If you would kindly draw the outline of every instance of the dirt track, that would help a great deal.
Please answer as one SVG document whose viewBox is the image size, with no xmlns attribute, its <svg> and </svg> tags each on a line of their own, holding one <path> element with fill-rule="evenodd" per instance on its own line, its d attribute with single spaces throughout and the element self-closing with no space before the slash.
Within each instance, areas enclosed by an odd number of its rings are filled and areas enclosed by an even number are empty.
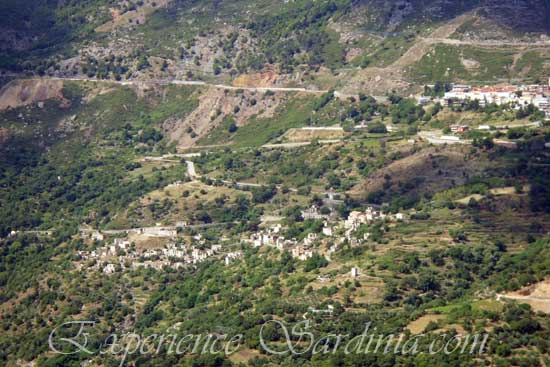
<svg viewBox="0 0 550 367">
<path fill-rule="evenodd" d="M 467 13 L 458 17 L 436 29 L 430 36 L 429 38 L 419 38 L 417 43 L 416 43 L 400 58 L 393 63 L 389 68 L 396 69 L 401 69 L 414 64 L 422 59 L 422 57 L 428 53 L 434 44 L 439 43 L 439 40 L 449 40 L 449 37 L 467 20 L 472 17 L 472 13 Z"/>
<path fill-rule="evenodd" d="M 523 288 L 518 291 L 505 294 L 497 294 L 497 300 L 501 300 L 505 299 L 518 301 L 520 303 L 525 303 L 530 305 L 534 311 L 540 311 L 546 313 L 550 313 L 550 280 L 546 280 Z"/>
</svg>

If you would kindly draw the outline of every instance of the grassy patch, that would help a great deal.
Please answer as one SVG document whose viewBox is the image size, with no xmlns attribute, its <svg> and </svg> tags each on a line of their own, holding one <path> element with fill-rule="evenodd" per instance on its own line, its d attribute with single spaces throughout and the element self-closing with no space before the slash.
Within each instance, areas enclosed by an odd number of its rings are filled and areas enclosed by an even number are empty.
<svg viewBox="0 0 550 367">
<path fill-rule="evenodd" d="M 388 66 L 397 60 L 406 53 L 409 48 L 413 45 L 414 40 L 414 36 L 399 35 L 385 39 L 380 43 L 375 51 L 368 57 L 372 62 L 372 66 L 383 67 Z"/>
<path fill-rule="evenodd" d="M 162 103 L 155 108 L 150 114 L 151 118 L 154 122 L 161 122 L 167 118 L 174 115 L 182 116 L 188 114 L 198 107 L 198 98 L 193 93 L 198 89 L 195 87 L 189 87 L 169 86 L 165 91 Z"/>
<path fill-rule="evenodd" d="M 521 75 L 529 81 L 535 83 L 546 83 L 546 80 L 550 71 L 550 51 L 544 50 L 546 51 L 530 51 L 523 54 L 516 64 L 514 71 Z"/>
<path fill-rule="evenodd" d="M 435 307 L 428 311 L 447 315 L 459 312 L 462 309 L 467 308 L 471 306 L 472 311 L 484 311 L 499 312 L 503 310 L 503 305 L 495 300 L 489 299 L 484 300 L 475 301 L 471 302 L 467 301 L 451 304 L 445 306 Z"/>
<path fill-rule="evenodd" d="M 446 45 L 437 45 L 433 52 L 426 55 L 417 63 L 413 67 L 410 73 L 413 78 L 423 82 L 427 82 L 437 80 L 455 80 L 476 81 L 495 82 L 508 79 L 514 74 L 510 72 L 515 51 L 510 49 L 484 49 L 464 46 L 458 47 Z"/>
<path fill-rule="evenodd" d="M 205 137 L 199 140 L 199 145 L 212 145 L 225 143 L 231 140 L 234 134 L 230 132 L 230 127 L 235 124 L 235 119 L 231 116 L 225 116 L 221 123 Z"/>
<path fill-rule="evenodd" d="M 311 104 L 314 98 L 312 97 L 307 97 L 303 99 L 296 98 L 286 105 L 282 109 L 274 118 L 252 118 L 248 124 L 238 129 L 233 138 L 234 144 L 240 147 L 255 146 L 259 146 L 283 135 L 287 129 L 301 127 L 307 125 L 307 116 L 312 109 Z"/>
</svg>

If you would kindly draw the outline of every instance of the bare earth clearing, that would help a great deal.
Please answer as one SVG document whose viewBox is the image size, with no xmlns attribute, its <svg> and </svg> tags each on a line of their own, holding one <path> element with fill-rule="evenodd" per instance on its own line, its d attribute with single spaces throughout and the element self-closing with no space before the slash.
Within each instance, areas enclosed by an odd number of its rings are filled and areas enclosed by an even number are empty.
<svg viewBox="0 0 550 367">
<path fill-rule="evenodd" d="M 518 303 L 525 303 L 530 305 L 534 311 L 538 311 L 546 313 L 550 313 L 550 280 L 547 279 L 541 282 L 523 288 L 517 291 L 504 294 L 498 294 L 496 299 L 500 300 L 505 299 L 518 301 Z"/>
</svg>

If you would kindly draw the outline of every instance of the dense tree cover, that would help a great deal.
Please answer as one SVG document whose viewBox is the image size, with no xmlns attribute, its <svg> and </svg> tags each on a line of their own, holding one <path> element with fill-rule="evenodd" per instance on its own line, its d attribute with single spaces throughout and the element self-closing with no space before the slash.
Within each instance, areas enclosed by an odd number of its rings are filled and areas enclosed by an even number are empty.
<svg viewBox="0 0 550 367">
<path fill-rule="evenodd" d="M 178 98 L 187 97 L 187 90 L 169 90 L 167 95 L 175 100 L 156 107 L 149 105 L 142 99 L 136 101 L 136 95 L 128 89 L 120 89 L 97 98 L 84 106 L 81 102 L 84 91 L 68 82 L 63 91 L 64 96 L 71 101 L 71 108 L 62 111 L 55 103 L 48 103 L 43 111 L 37 108 L 6 111 L 0 116 L 2 123 L 12 124 L 19 119 L 18 115 L 27 114 L 34 135 L 14 135 L 0 147 L 3 157 L 0 166 L 0 236 L 4 236 L 8 231 L 53 227 L 62 219 L 76 226 L 84 221 L 98 227 L 110 222 L 113 215 L 144 194 L 186 177 L 186 168 L 182 165 L 171 171 L 157 170 L 146 176 L 138 174 L 129 179 L 127 171 L 140 168 L 140 164 L 134 161 L 134 154 L 166 150 L 166 143 L 161 132 L 155 125 L 171 113 L 183 111 L 192 106 L 192 101 L 179 102 Z M 88 129 L 88 138 L 83 138 L 81 131 L 61 132 L 57 125 L 62 118 L 69 118 L 70 114 L 75 114 L 73 119 Z M 105 112 L 98 118 L 96 113 L 99 107 Z M 50 119 L 45 123 L 40 123 L 40 113 L 43 119 Z M 33 139 L 41 139 L 41 144 L 34 144 Z"/>
<path fill-rule="evenodd" d="M 227 153 L 220 153 L 208 156 L 208 161 L 201 162 L 201 172 L 207 172 L 221 163 L 224 168 L 224 178 L 239 181 L 258 178 L 257 172 L 271 171 L 263 177 L 262 181 L 271 185 L 278 185 L 283 183 L 289 187 L 304 187 L 310 185 L 316 180 L 321 180 L 324 176 L 328 180 L 330 172 L 337 168 L 342 157 L 337 153 L 330 154 L 321 158 L 309 162 L 304 159 L 295 159 L 297 154 L 305 158 L 311 154 L 311 148 L 298 152 L 283 151 L 265 152 L 244 152 L 239 154 Z M 265 202 L 273 197 L 274 191 L 272 187 L 268 186 L 252 190 L 254 201 Z M 338 189 L 343 185 L 333 177 L 330 183 L 334 189 Z"/>
<path fill-rule="evenodd" d="M 98 310 L 87 315 L 87 320 L 105 320 L 107 329 L 100 328 L 92 335 L 99 338 L 111 327 L 133 312 L 129 304 L 133 302 L 130 288 L 133 286 L 116 276 L 110 279 L 99 277 L 86 277 L 84 273 L 74 272 L 71 262 L 77 249 L 83 249 L 83 241 L 69 241 L 70 236 L 76 232 L 59 230 L 52 236 L 36 235 L 25 235 L 4 241 L 0 251 L 0 276 L 1 280 L 0 295 L 3 304 L 10 307 L 11 312 L 3 313 L 0 322 L 3 332 L 0 338 L 2 349 L 0 353 L 0 361 L 4 362 L 9 358 L 22 358 L 26 360 L 32 360 L 48 351 L 48 336 L 54 327 L 80 314 L 84 303 L 93 303 L 98 305 Z M 85 354 L 68 357 L 56 355 L 49 361 L 42 355 L 39 359 L 39 364 L 54 365 L 84 358 Z M 13 343 L 14 337 L 18 338 L 18 343 Z"/>
<path fill-rule="evenodd" d="M 377 123 L 373 124 L 369 124 L 367 129 L 369 133 L 380 133 L 384 134 L 387 133 L 387 129 L 385 125 L 381 123 Z"/>
<path fill-rule="evenodd" d="M 529 193 L 531 200 L 531 209 L 536 212 L 543 212 L 550 213 L 550 180 L 543 178 L 536 178 L 531 184 L 530 192 Z"/>
<path fill-rule="evenodd" d="M 251 201 L 244 195 L 238 195 L 231 201 L 224 198 L 218 198 L 212 203 L 200 203 L 196 211 L 191 213 L 187 212 L 182 215 L 192 222 L 213 223 L 211 222 L 222 223 L 227 223 L 238 222 L 242 223 L 243 227 L 238 227 L 234 230 L 250 230 L 256 227 L 262 212 L 261 208 L 255 207 L 256 200 Z M 270 195 L 274 193 L 267 188 L 262 192 L 261 196 L 255 196 L 258 198 L 265 199 L 265 195 Z M 260 189 L 253 191 L 259 193 Z M 166 210 L 163 215 L 167 214 Z"/>
<path fill-rule="evenodd" d="M 252 200 L 256 203 L 264 203 L 270 200 L 276 194 L 277 190 L 275 186 L 273 185 L 267 187 L 255 188 L 252 190 L 253 196 Z"/>
<path fill-rule="evenodd" d="M 61 7 L 55 2 L 44 0 L 35 1 L 19 0 L 5 0 L 0 5 L 0 21 L 6 28 L 15 31 L 21 41 L 30 43 L 27 51 L 15 51 L 10 48 L 4 49 L 0 53 L 0 67 L 17 71 L 32 69 L 36 67 L 38 72 L 54 64 L 47 65 L 53 60 L 47 60 L 46 57 L 60 52 L 65 52 L 72 41 L 93 37 L 94 28 L 110 19 L 106 5 L 115 6 L 113 2 L 109 0 L 64 1 Z"/>
<path fill-rule="evenodd" d="M 251 30 L 256 38 L 260 40 L 261 49 L 267 62 L 279 64 L 283 72 L 291 72 L 296 65 L 307 64 L 314 68 L 323 65 L 330 67 L 335 67 L 343 63 L 343 53 L 337 39 L 330 34 L 327 29 L 328 20 L 332 17 L 349 9 L 352 2 L 348 0 L 338 0 L 313 2 L 300 0 L 287 3 L 281 13 L 271 16 L 264 16 L 248 24 L 247 28 Z M 298 57 L 302 53 L 306 53 L 306 58 L 302 60 Z"/>
<path fill-rule="evenodd" d="M 135 326 L 138 333 L 160 332 L 175 322 L 179 323 L 178 335 L 197 334 L 215 331 L 232 334 L 243 333 L 245 347 L 261 349 L 258 336 L 262 325 L 273 317 L 291 323 L 307 311 L 310 304 L 300 301 L 300 295 L 312 291 L 304 290 L 302 278 L 292 276 L 296 263 L 287 253 L 277 255 L 274 260 L 259 256 L 257 249 L 245 249 L 245 259 L 227 268 L 217 262 L 203 263 L 193 275 L 180 272 L 145 272 L 131 274 L 144 276 L 147 283 L 160 284 L 143 307 Z M 410 321 L 413 312 L 441 304 L 443 300 L 457 300 L 481 287 L 478 281 L 500 282 L 507 289 L 514 288 L 505 280 L 535 271 L 538 280 L 547 275 L 548 264 L 541 263 L 542 259 L 549 259 L 542 251 L 548 251 L 548 241 L 539 241 L 527 255 L 505 253 L 502 245 L 471 247 L 465 245 L 441 251 L 431 251 L 427 259 L 414 252 L 399 257 L 389 264 L 402 281 L 389 287 L 385 299 L 395 306 L 403 304 L 404 308 L 385 309 L 373 304 L 361 312 L 346 310 L 337 302 L 322 303 L 317 306 L 323 309 L 328 303 L 335 306 L 335 318 L 312 317 L 312 333 L 323 336 L 328 332 L 350 334 L 350 338 L 362 333 L 367 322 L 381 334 L 396 333 Z M 499 324 L 490 334 L 487 353 L 480 358 L 498 358 L 503 365 L 527 358 L 512 353 L 516 349 L 531 348 L 542 353 L 548 350 L 547 330 L 543 325 L 544 321 L 527 307 L 510 304 L 504 306 L 503 312 L 479 310 L 467 305 L 456 306 L 449 315 L 470 330 L 474 323 L 495 322 Z M 264 353 L 261 358 L 276 364 L 310 363 L 313 367 L 335 362 L 351 366 L 361 363 L 376 366 L 400 362 L 414 365 L 422 360 L 422 355 L 401 355 L 379 353 L 345 355 L 341 353 L 314 356 L 310 352 L 299 356 L 278 357 Z M 163 348 L 158 356 L 130 356 L 130 360 L 146 366 L 172 363 L 218 365 L 230 363 L 220 355 L 169 356 Z M 431 364 L 426 360 L 424 365 L 477 365 L 472 355 L 455 353 L 448 355 L 441 353 L 430 357 Z M 116 295 L 112 298 L 104 298 L 105 318 L 110 319 L 125 314 L 126 304 Z M 120 279 L 102 280 L 95 292 L 103 295 L 127 293 L 124 289 L 117 289 Z M 270 342 L 285 341 L 284 336 L 277 328 L 267 327 L 262 335 Z M 40 360 L 40 365 L 47 366 L 60 361 L 59 356 Z M 438 334 L 429 334 L 421 341 L 420 348 L 425 348 Z M 315 265 L 311 270 L 324 264 L 320 257 L 304 263 Z M 290 288 L 293 296 L 281 298 L 283 285 Z M 102 340 L 102 327 L 91 335 L 92 340 Z M 53 287 L 53 304 L 59 304 L 59 295 Z M 24 357 L 28 358 L 42 349 L 31 348 Z M 318 295 L 331 294 L 331 290 L 327 288 L 318 290 Z M 73 356 L 61 363 L 67 363 L 79 356 Z M 438 269 L 447 263 L 450 270 Z M 44 302 L 47 298 L 44 292 L 40 297 Z M 80 287 L 83 292 L 88 285 Z M 26 335 L 25 340 L 33 340 Z"/>
<path fill-rule="evenodd" d="M 529 284 L 542 280 L 550 274 L 550 240 L 539 240 L 529 245 L 525 251 L 518 254 L 509 255 L 502 258 L 500 262 L 496 264 L 496 269 L 497 273 L 492 277 L 491 282 L 501 289 L 511 289 L 515 290 Z"/>
<path fill-rule="evenodd" d="M 0 166 L 0 215 L 3 234 L 12 228 L 55 227 L 52 239 L 23 235 L 3 240 L 0 250 L 0 300 L 11 309 L 0 321 L 3 332 L 0 338 L 0 361 L 17 358 L 32 360 L 40 355 L 37 365 L 76 365 L 87 356 L 45 356 L 47 335 L 52 326 L 72 318 L 92 317 L 102 325 L 91 337 L 95 343 L 123 325 L 148 335 L 180 322 L 180 333 L 244 333 L 246 348 L 260 349 L 258 331 L 267 320 L 275 319 L 290 322 L 301 320 L 310 307 L 321 309 L 334 306 L 334 317 L 310 316 L 318 334 L 333 332 L 360 334 L 368 321 L 381 332 L 396 333 L 427 310 L 440 309 L 468 331 L 495 324 L 488 355 L 498 365 L 536 365 L 537 357 L 518 353 L 523 350 L 542 354 L 548 351 L 548 319 L 524 306 L 506 305 L 501 312 L 463 306 L 488 290 L 506 291 L 537 282 L 548 276 L 548 241 L 531 238 L 525 251 L 506 251 L 513 243 L 476 241 L 467 227 L 496 202 L 476 202 L 461 207 L 460 218 L 469 224 L 438 234 L 455 242 L 420 245 L 417 250 L 404 241 L 396 247 L 389 247 L 389 236 L 408 230 L 415 234 L 431 218 L 430 209 L 443 207 L 458 211 L 456 200 L 471 194 L 490 195 L 490 188 L 532 181 L 529 195 L 533 211 L 546 211 L 545 172 L 531 162 L 546 162 L 539 144 L 545 137 L 522 135 L 526 140 L 516 151 L 503 153 L 492 146 L 485 153 L 495 164 L 486 177 L 466 179 L 464 185 L 432 197 L 418 195 L 413 190 L 424 182 L 420 178 L 390 186 L 393 176 L 384 177 L 385 190 L 367 199 L 381 203 L 389 197 L 390 205 L 383 210 L 395 213 L 402 208 L 417 208 L 413 224 L 381 222 L 359 228 L 357 235 L 370 234 L 368 245 L 353 246 L 345 240 L 330 260 L 361 261 L 383 285 L 382 301 L 373 305 L 350 295 L 362 286 L 360 281 L 349 281 L 313 288 L 319 271 L 335 277 L 339 271 L 348 273 L 349 267 L 333 270 L 319 254 L 302 263 L 272 248 L 253 249 L 240 243 L 247 231 L 257 230 L 264 205 L 280 206 L 286 218 L 285 237 L 301 240 L 310 233 L 320 233 L 324 222 L 303 220 L 299 211 L 312 204 L 320 206 L 323 213 L 331 212 L 324 204 L 323 194 L 312 194 L 311 185 L 345 191 L 356 182 L 349 176 L 366 174 L 415 152 L 391 152 L 385 141 L 358 134 L 350 144 L 330 147 L 315 144 L 295 151 L 225 150 L 195 158 L 204 176 L 202 184 L 222 185 L 205 174 L 221 170 L 228 180 L 257 177 L 266 185 L 230 199 L 222 194 L 198 206 L 191 219 L 204 223 L 237 221 L 225 231 L 203 231 L 207 246 L 231 235 L 231 250 L 242 250 L 245 257 L 226 266 L 218 258 L 178 272 L 171 269 L 118 271 L 111 276 L 77 271 L 72 264 L 75 251 L 90 247 L 82 241 L 70 238 L 81 221 L 103 226 L 143 194 L 185 178 L 184 164 L 140 175 L 135 153 L 160 152 L 164 140 L 157 123 L 163 121 L 162 109 L 151 110 L 135 101 L 129 116 L 115 102 L 106 109 L 113 111 L 108 121 L 94 121 L 91 140 L 76 144 L 70 140 L 49 142 L 49 152 L 28 143 L 7 152 Z M 314 356 L 308 352 L 301 356 L 260 356 L 250 364 L 303 365 L 434 365 L 467 366 L 485 362 L 468 355 L 438 355 L 428 360 L 422 356 L 372 354 Z M 173 356 L 163 350 L 159 356 L 131 356 L 130 364 L 147 366 L 172 365 L 230 365 L 229 359 L 218 356 Z M 362 95 L 347 108 L 349 118 L 366 118 L 382 111 L 372 99 Z M 408 116 L 421 117 L 419 112 L 409 108 L 409 101 L 392 97 L 398 118 L 408 123 Z M 333 210 L 345 217 L 352 209 L 362 210 L 366 203 L 349 199 L 342 194 L 342 204 Z M 149 203 L 150 210 L 160 221 L 171 208 L 170 200 Z M 284 334 L 274 328 L 267 330 L 270 342 L 284 342 Z M 299 189 L 291 195 L 308 196 L 309 200 L 289 201 L 284 197 L 296 183 Z M 341 103 L 327 94 L 319 111 Z M 108 356 L 97 357 L 106 366 L 119 363 Z M 429 338 L 435 338 L 438 325 L 430 325 Z M 471 156 L 481 152 L 473 146 Z M 522 211 L 521 201 L 513 207 Z M 197 234 L 190 229 L 185 235 Z"/>
<path fill-rule="evenodd" d="M 129 182 L 124 181 L 124 166 L 117 164 L 116 159 L 98 161 L 94 159 L 86 158 L 88 154 L 84 153 L 80 160 L 61 167 L 55 162 L 42 162 L 37 166 L 31 167 L 18 166 L 17 179 L 13 179 L 11 168 L 4 168 L 9 180 L 5 179 L 2 197 L 0 233 L 6 234 L 10 230 L 19 230 L 29 228 L 49 228 L 61 218 L 73 218 L 75 224 L 86 215 L 93 214 L 93 222 L 98 224 L 110 221 L 110 215 L 129 204 L 136 197 L 168 183 L 167 178 L 163 177 L 160 173 L 151 179 L 145 179 Z"/>
<path fill-rule="evenodd" d="M 404 99 L 394 96 L 390 96 L 390 98 L 392 105 L 390 109 L 390 114 L 392 118 L 392 122 L 397 124 L 401 123 L 405 123 L 410 124 L 421 119 L 424 115 L 425 111 L 414 99 Z"/>
<path fill-rule="evenodd" d="M 325 267 L 328 265 L 328 261 L 323 257 L 315 253 L 312 257 L 306 260 L 304 268 L 304 271 L 309 272 L 320 268 Z"/>
<path fill-rule="evenodd" d="M 403 274 L 401 282 L 397 283 L 390 281 L 385 298 L 388 303 L 393 304 L 402 302 L 406 305 L 417 307 L 424 305 L 436 305 L 460 299 L 484 282 L 496 287 L 499 291 L 520 289 L 520 287 L 540 281 L 548 276 L 548 253 L 550 244 L 549 240 L 539 240 L 528 247 L 527 251 L 517 254 L 507 253 L 503 243 L 499 242 L 489 245 L 478 245 L 464 244 L 451 247 L 445 250 L 431 250 L 428 255 L 429 262 L 420 261 L 417 254 L 410 253 L 402 257 L 402 261 L 396 262 L 383 258 L 379 260 L 379 266 Z"/>
<path fill-rule="evenodd" d="M 529 104 L 528 106 L 520 108 L 516 113 L 516 118 L 518 119 L 522 119 L 528 117 L 533 121 L 537 120 L 541 120 L 545 119 L 545 114 L 532 104 Z"/>
</svg>

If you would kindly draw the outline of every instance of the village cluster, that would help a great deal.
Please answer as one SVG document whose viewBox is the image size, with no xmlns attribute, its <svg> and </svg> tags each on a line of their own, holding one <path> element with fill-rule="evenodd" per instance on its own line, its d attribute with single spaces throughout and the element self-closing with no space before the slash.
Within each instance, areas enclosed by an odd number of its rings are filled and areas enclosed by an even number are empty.
<svg viewBox="0 0 550 367">
<path fill-rule="evenodd" d="M 481 107 L 489 104 L 504 105 L 510 105 L 516 109 L 524 108 L 531 104 L 546 114 L 547 119 L 550 119 L 550 82 L 549 85 L 528 85 L 516 86 L 512 85 L 496 86 L 473 87 L 468 85 L 453 85 L 451 90 L 445 93 L 444 97 L 439 101 L 446 105 L 453 103 L 460 103 L 466 101 L 478 101 Z"/>
<path fill-rule="evenodd" d="M 418 97 L 418 104 L 423 105 L 435 102 L 445 106 L 459 106 L 476 100 L 481 108 L 493 103 L 498 106 L 506 106 L 514 110 L 518 110 L 533 106 L 544 113 L 546 121 L 550 120 L 550 85 L 524 85 L 518 86 L 510 85 L 475 87 L 468 85 L 453 84 L 450 89 L 440 98 L 425 96 Z M 436 131 L 420 131 L 418 135 L 431 144 L 438 145 L 471 144 L 472 140 L 465 139 L 462 135 L 470 130 L 471 126 L 460 124 L 454 124 L 449 127 L 452 134 L 443 135 Z M 507 139 L 494 138 L 492 142 L 496 145 L 511 149 L 517 149 L 517 142 Z M 524 124 L 502 126 L 506 129 L 513 127 L 525 127 L 538 128 L 543 126 L 543 121 L 535 121 Z M 498 130 L 497 126 L 479 125 L 476 130 L 483 131 Z M 434 88 L 436 86 L 430 85 L 426 87 Z M 546 144 L 546 148 L 550 148 L 550 144 Z"/>
<path fill-rule="evenodd" d="M 221 259 L 227 264 L 237 259 L 242 258 L 242 252 L 238 251 L 226 253 L 222 253 L 222 246 L 217 244 L 206 247 L 205 242 L 200 234 L 194 236 L 194 240 L 198 242 L 198 246 L 173 243 L 168 244 L 164 248 L 154 249 L 137 250 L 134 244 L 127 239 L 115 238 L 112 243 L 91 251 L 78 251 L 79 267 L 82 268 L 84 261 L 93 261 L 92 267 L 106 274 L 111 274 L 120 269 L 137 268 L 142 267 L 160 270 L 166 267 L 177 269 L 198 264 L 208 259 L 215 257 Z M 103 241 L 105 236 L 97 232 L 90 235 L 89 239 Z"/>
<path fill-rule="evenodd" d="M 336 251 L 338 246 L 347 240 L 352 247 L 359 245 L 370 237 L 370 233 L 366 233 L 360 238 L 355 237 L 355 233 L 361 225 L 365 225 L 371 224 L 377 221 L 404 221 L 405 215 L 401 213 L 393 215 L 388 215 L 379 209 L 370 206 L 364 211 L 352 211 L 345 220 L 335 220 L 334 216 L 326 214 L 322 214 L 317 206 L 312 206 L 300 213 L 304 220 L 324 220 L 324 225 L 319 233 L 309 233 L 301 242 L 294 238 L 290 239 L 285 238 L 282 234 L 282 226 L 277 224 L 253 234 L 249 240 L 253 247 L 258 247 L 267 246 L 274 247 L 282 251 L 288 250 L 292 257 L 303 261 L 311 258 L 314 254 L 325 255 L 329 257 Z M 328 248 L 324 249 L 319 246 L 322 238 L 332 238 Z"/>
<path fill-rule="evenodd" d="M 209 259 L 216 259 L 223 262 L 227 265 L 243 257 L 242 251 L 224 252 L 222 245 L 216 244 L 208 246 L 201 234 L 196 234 L 191 245 L 172 242 L 162 248 L 138 250 L 133 242 L 125 238 L 117 238 L 102 246 L 89 251 L 82 250 L 78 252 L 78 268 L 90 267 L 109 275 L 123 269 L 133 269 L 141 267 L 161 270 L 166 267 L 174 269 L 178 269 L 196 265 Z M 248 241 L 253 247 L 258 248 L 264 246 L 274 247 L 282 251 L 289 251 L 292 257 L 304 261 L 318 254 L 328 257 L 336 251 L 338 246 L 347 240 L 352 247 L 358 246 L 369 239 L 370 233 L 365 233 L 357 239 L 356 232 L 363 224 L 371 224 L 378 221 L 403 221 L 406 217 L 400 213 L 392 215 L 386 214 L 379 209 L 369 206 L 365 211 L 352 211 L 345 220 L 337 220 L 333 214 L 322 214 L 317 206 L 312 206 L 302 211 L 301 215 L 306 220 L 323 220 L 324 224 L 319 233 L 310 233 L 302 240 L 290 239 L 283 237 L 283 226 L 279 224 L 272 225 L 253 234 Z M 106 242 L 104 234 L 94 231 L 85 233 L 86 238 L 95 242 Z M 323 239 L 332 239 L 326 247 L 320 246 Z"/>
</svg>

